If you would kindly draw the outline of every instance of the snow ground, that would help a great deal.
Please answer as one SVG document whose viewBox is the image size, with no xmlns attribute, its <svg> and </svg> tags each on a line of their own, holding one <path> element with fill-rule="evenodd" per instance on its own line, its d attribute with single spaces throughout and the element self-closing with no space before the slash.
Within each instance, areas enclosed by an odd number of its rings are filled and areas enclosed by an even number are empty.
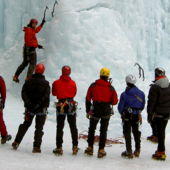
<svg viewBox="0 0 170 170">
<path fill-rule="evenodd" d="M 64 141 L 63 148 L 64 152 L 63 156 L 56 156 L 51 152 L 55 147 L 56 123 L 51 121 L 47 119 L 46 123 L 44 127 L 44 132 L 43 141 L 41 146 L 42 152 L 41 154 L 32 154 L 32 146 L 34 134 L 34 122 L 26 134 L 24 138 L 17 151 L 13 150 L 11 146 L 16 134 L 19 124 L 23 122 L 23 103 L 15 97 L 8 93 L 8 98 L 4 112 L 4 119 L 6 123 L 9 134 L 11 134 L 13 138 L 12 140 L 3 145 L 0 145 L 0 169 L 7 170 L 33 170 L 35 169 L 40 170 L 44 170 L 48 169 L 51 170 L 55 169 L 62 170 L 95 170 L 93 169 L 104 170 L 102 169 L 109 170 L 113 169 L 120 170 L 128 170 L 132 169 L 136 170 L 153 169 L 163 169 L 168 170 L 170 165 L 170 133 L 166 137 L 166 150 L 167 157 L 166 161 L 156 161 L 151 159 L 151 155 L 153 154 L 156 149 L 157 145 L 150 142 L 146 140 L 146 136 L 142 135 L 142 141 L 141 154 L 139 158 L 135 158 L 131 160 L 123 158 L 119 155 L 125 150 L 125 144 L 116 144 L 111 147 L 106 147 L 107 157 L 100 159 L 97 158 L 97 152 L 98 148 L 96 145 L 94 148 L 94 153 L 93 157 L 91 157 L 84 155 L 84 151 L 87 146 L 86 140 L 80 139 L 79 142 L 79 147 L 80 149 L 77 156 L 72 156 L 72 146 L 70 133 L 67 121 L 64 130 Z"/>
</svg>

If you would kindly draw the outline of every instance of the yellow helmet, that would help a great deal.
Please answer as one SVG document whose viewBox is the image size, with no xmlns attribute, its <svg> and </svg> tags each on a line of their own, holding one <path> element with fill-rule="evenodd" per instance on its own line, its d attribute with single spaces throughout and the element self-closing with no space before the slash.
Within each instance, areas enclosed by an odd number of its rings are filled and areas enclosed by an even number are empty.
<svg viewBox="0 0 170 170">
<path fill-rule="evenodd" d="M 110 70 L 109 69 L 105 67 L 106 68 L 102 68 L 100 72 L 100 76 L 104 76 L 109 77 L 110 75 Z"/>
</svg>

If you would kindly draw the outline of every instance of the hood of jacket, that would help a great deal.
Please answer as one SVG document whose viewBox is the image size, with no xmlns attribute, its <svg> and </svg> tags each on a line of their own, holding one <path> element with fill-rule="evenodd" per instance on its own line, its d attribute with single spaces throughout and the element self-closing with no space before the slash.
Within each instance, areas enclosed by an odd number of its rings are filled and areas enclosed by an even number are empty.
<svg viewBox="0 0 170 170">
<path fill-rule="evenodd" d="M 104 86 L 110 86 L 111 85 L 110 82 L 108 82 L 102 79 L 99 79 L 95 81 L 97 85 L 98 84 Z"/>
<path fill-rule="evenodd" d="M 162 88 L 166 88 L 169 87 L 169 79 L 166 77 L 158 79 L 153 83 L 156 85 Z"/>
<path fill-rule="evenodd" d="M 60 78 L 61 81 L 65 82 L 69 82 L 71 79 L 69 76 L 65 75 L 61 75 Z"/>
<path fill-rule="evenodd" d="M 139 91 L 137 87 L 135 86 L 133 87 L 129 88 L 131 87 L 126 87 L 126 90 L 125 91 L 127 94 L 132 96 L 137 95 L 138 91 Z"/>
</svg>

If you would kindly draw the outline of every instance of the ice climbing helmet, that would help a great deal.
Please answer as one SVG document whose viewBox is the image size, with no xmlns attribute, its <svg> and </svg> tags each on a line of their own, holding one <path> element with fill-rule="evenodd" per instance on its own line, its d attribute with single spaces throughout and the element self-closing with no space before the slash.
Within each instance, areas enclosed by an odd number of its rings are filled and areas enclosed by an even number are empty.
<svg viewBox="0 0 170 170">
<path fill-rule="evenodd" d="M 38 24 L 38 21 L 36 19 L 32 19 L 31 18 L 30 23 L 34 23 Z"/>
<path fill-rule="evenodd" d="M 125 79 L 126 83 L 135 84 L 136 82 L 136 77 L 133 75 L 128 75 L 128 77 L 127 75 Z"/>
<path fill-rule="evenodd" d="M 110 75 L 110 70 L 109 69 L 105 67 L 106 68 L 102 68 L 100 72 L 100 76 L 104 76 L 109 77 Z"/>
<path fill-rule="evenodd" d="M 62 67 L 62 75 L 70 75 L 71 73 L 71 68 L 68 66 L 66 65 Z"/>
<path fill-rule="evenodd" d="M 38 73 L 43 74 L 45 70 L 45 66 L 41 63 L 40 63 L 36 65 L 35 69 L 35 73 Z"/>
<path fill-rule="evenodd" d="M 159 67 L 158 66 L 155 70 L 155 77 L 157 77 L 165 75 L 165 70 L 163 68 Z"/>
</svg>

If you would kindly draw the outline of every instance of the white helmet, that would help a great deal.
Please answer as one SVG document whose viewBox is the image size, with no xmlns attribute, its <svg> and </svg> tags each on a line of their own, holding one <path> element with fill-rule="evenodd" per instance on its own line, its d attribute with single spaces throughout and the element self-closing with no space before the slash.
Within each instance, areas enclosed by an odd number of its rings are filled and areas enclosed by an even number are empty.
<svg viewBox="0 0 170 170">
<path fill-rule="evenodd" d="M 136 82 L 136 77 L 132 75 L 128 75 L 125 79 L 126 83 L 135 84 Z"/>
</svg>

